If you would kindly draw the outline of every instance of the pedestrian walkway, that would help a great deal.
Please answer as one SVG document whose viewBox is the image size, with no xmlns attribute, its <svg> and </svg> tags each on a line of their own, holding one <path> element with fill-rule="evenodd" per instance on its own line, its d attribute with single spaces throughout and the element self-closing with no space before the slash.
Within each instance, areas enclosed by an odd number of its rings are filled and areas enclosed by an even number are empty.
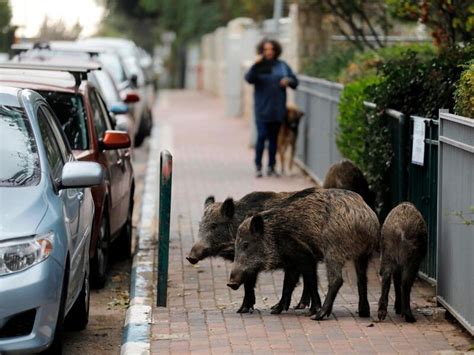
<svg viewBox="0 0 474 355">
<path fill-rule="evenodd" d="M 318 322 L 306 317 L 303 311 L 291 310 L 280 315 L 270 315 L 270 308 L 280 298 L 282 283 L 282 272 L 261 274 L 256 291 L 256 311 L 252 314 L 237 314 L 243 295 L 243 287 L 234 292 L 226 286 L 231 264 L 220 259 L 207 259 L 194 266 L 184 259 L 196 238 L 205 198 L 212 193 L 219 202 L 229 196 L 237 199 L 254 190 L 288 191 L 301 189 L 312 185 L 311 181 L 300 173 L 280 178 L 254 178 L 253 152 L 249 147 L 249 127 L 245 120 L 225 117 L 221 101 L 207 94 L 183 91 L 164 92 L 157 114 L 160 123 L 170 128 L 174 162 L 169 269 L 168 308 L 153 308 L 151 350 L 155 354 L 183 354 L 188 352 L 205 354 L 250 353 L 260 354 L 378 352 L 430 352 L 444 350 L 468 350 L 472 341 L 457 325 L 444 320 L 433 320 L 434 289 L 421 282 L 416 283 L 413 293 L 414 313 L 419 322 L 412 324 L 405 323 L 391 309 L 386 321 L 380 323 L 375 320 L 380 289 L 374 260 L 369 271 L 369 297 L 372 319 L 358 318 L 356 313 L 358 300 L 354 270 L 349 266 L 345 269 L 344 284 L 336 300 L 332 316 L 326 320 Z M 323 298 L 327 290 L 325 270 L 323 265 L 320 269 L 320 293 Z M 302 293 L 300 286 L 295 290 L 293 305 Z M 393 306 L 393 293 L 390 301 Z"/>
</svg>

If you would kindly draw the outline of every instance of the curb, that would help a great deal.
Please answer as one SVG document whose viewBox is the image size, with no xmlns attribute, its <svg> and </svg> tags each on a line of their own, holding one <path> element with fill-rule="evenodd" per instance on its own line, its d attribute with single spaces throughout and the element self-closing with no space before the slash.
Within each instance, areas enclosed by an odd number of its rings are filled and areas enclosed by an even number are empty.
<svg viewBox="0 0 474 355">
<path fill-rule="evenodd" d="M 136 253 L 133 258 L 131 274 L 130 297 L 130 305 L 126 313 L 122 336 L 121 355 L 150 354 L 150 346 L 153 299 L 153 280 L 154 248 L 152 244 L 156 230 L 155 223 L 158 208 L 157 203 L 159 176 L 159 158 L 160 152 L 159 135 L 159 128 L 155 123 L 150 139 L 150 145 L 145 178 L 140 220 L 137 232 L 137 240 Z"/>
</svg>

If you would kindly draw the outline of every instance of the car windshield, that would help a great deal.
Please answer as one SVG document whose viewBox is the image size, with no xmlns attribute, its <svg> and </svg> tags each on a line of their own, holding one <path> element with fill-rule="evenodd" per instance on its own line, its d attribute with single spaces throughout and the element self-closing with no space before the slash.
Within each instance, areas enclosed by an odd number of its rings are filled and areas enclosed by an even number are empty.
<svg viewBox="0 0 474 355">
<path fill-rule="evenodd" d="M 127 78 L 122 64 L 120 59 L 117 54 L 107 53 L 100 53 L 98 59 L 101 64 L 108 70 L 114 79 L 117 84 L 124 82 Z"/>
<path fill-rule="evenodd" d="M 7 186 L 13 187 L 20 186 L 30 186 L 38 184 L 40 179 L 39 158 L 36 144 L 29 121 L 24 110 L 18 107 L 6 106 L 0 104 L 0 186 L 4 187 Z"/>
<path fill-rule="evenodd" d="M 75 94 L 57 92 L 43 91 L 38 91 L 46 100 L 52 108 L 60 123 L 71 148 L 74 150 L 87 150 L 89 147 L 87 121 L 87 116 L 81 95 Z"/>
</svg>

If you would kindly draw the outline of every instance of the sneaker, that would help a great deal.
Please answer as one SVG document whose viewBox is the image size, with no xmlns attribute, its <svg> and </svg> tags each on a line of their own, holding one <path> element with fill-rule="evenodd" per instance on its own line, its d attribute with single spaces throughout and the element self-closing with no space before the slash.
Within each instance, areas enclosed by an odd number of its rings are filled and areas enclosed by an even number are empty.
<svg viewBox="0 0 474 355">
<path fill-rule="evenodd" d="M 280 177 L 280 174 L 277 173 L 273 167 L 269 167 L 267 171 L 267 176 L 272 177 Z"/>
<path fill-rule="evenodd" d="M 261 168 L 257 168 L 256 173 L 256 178 L 260 178 L 263 177 L 262 171 Z"/>
</svg>

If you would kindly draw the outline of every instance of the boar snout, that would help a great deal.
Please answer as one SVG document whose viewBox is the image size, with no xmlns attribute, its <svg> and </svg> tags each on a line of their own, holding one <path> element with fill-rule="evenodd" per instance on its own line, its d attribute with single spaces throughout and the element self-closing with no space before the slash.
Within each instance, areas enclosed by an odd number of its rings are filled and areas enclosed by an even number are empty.
<svg viewBox="0 0 474 355">
<path fill-rule="evenodd" d="M 227 286 L 234 290 L 236 290 L 239 288 L 242 283 L 242 277 L 241 273 L 236 271 L 237 270 L 232 270 L 231 273 L 229 281 L 227 284 Z"/>
<path fill-rule="evenodd" d="M 197 263 L 205 257 L 205 252 L 206 248 L 199 242 L 198 242 L 193 245 L 193 246 L 186 259 L 193 265 Z"/>
</svg>

